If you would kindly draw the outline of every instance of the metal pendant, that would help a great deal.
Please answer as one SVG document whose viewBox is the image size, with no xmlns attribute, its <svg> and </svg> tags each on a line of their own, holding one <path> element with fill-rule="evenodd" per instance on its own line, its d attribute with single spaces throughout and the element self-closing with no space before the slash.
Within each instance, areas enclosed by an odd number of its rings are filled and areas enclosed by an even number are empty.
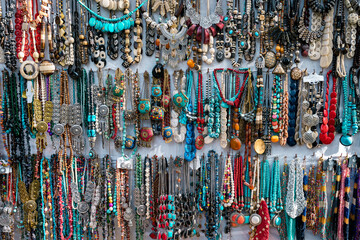
<svg viewBox="0 0 360 240">
<path fill-rule="evenodd" d="M 259 226 L 257 225 L 261 224 L 262 219 L 260 215 L 256 213 L 255 213 L 251 215 L 250 216 L 250 217 L 249 221 L 252 226 Z"/>
<path fill-rule="evenodd" d="M 84 214 L 88 212 L 90 208 L 88 203 L 83 201 L 79 203 L 77 208 L 80 214 Z"/>
<path fill-rule="evenodd" d="M 124 218 L 126 221 L 130 221 L 134 218 L 134 214 L 133 210 L 129 207 L 127 208 L 126 209 L 123 216 L 124 216 Z"/>
</svg>

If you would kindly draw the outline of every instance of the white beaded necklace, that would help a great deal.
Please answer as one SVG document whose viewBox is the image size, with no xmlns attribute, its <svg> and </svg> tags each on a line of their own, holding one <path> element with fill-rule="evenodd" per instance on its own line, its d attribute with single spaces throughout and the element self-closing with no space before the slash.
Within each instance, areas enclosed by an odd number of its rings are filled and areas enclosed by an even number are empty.
<svg viewBox="0 0 360 240">
<path fill-rule="evenodd" d="M 334 18 L 332 17 L 334 13 L 333 9 L 329 11 L 329 13 L 325 16 L 324 21 L 325 19 L 325 24 L 324 33 L 321 39 L 321 49 L 320 53 L 321 55 L 320 60 L 320 64 L 321 68 L 328 68 L 332 62 L 333 57 L 333 53 L 332 49 L 333 45 L 333 22 Z"/>
</svg>

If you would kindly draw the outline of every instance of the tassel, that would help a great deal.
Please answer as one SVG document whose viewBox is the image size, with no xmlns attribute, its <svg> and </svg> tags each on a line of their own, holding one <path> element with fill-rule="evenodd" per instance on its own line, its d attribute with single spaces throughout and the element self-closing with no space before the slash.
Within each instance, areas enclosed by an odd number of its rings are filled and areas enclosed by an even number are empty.
<svg viewBox="0 0 360 240">
<path fill-rule="evenodd" d="M 263 199 L 262 198 L 260 205 L 258 212 L 258 213 L 261 217 L 261 223 L 257 226 L 256 231 L 256 232 L 253 239 L 265 240 L 269 239 L 269 233 L 270 221 L 270 217 L 267 205 L 265 200 Z"/>
</svg>

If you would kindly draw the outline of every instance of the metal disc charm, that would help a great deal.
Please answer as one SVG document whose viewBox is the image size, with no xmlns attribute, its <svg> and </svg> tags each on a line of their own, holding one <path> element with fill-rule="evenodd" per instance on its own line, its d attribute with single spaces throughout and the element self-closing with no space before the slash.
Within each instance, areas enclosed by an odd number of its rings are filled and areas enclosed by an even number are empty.
<svg viewBox="0 0 360 240">
<path fill-rule="evenodd" d="M 83 132 L 82 127 L 79 125 L 73 125 L 70 129 L 71 134 L 74 136 L 80 136 Z"/>
<path fill-rule="evenodd" d="M 88 212 L 89 208 L 89 204 L 86 202 L 83 201 L 78 204 L 78 209 L 79 213 L 83 214 Z"/>
<path fill-rule="evenodd" d="M 99 108 L 99 115 L 104 117 L 108 115 L 109 113 L 109 109 L 107 105 L 101 105 Z"/>
<path fill-rule="evenodd" d="M 137 211 L 136 209 L 138 215 L 140 216 L 144 216 L 146 212 L 146 206 L 144 205 L 139 205 L 141 206 L 137 207 Z"/>
<path fill-rule="evenodd" d="M 48 124 L 46 122 L 42 121 L 38 123 L 36 128 L 38 132 L 43 133 L 45 133 L 48 129 Z"/>
<path fill-rule="evenodd" d="M 64 126 L 61 124 L 56 124 L 53 128 L 53 132 L 57 135 L 59 136 L 63 134 L 64 132 Z"/>
<path fill-rule="evenodd" d="M 36 210 L 37 206 L 36 202 L 34 200 L 30 200 L 26 202 L 24 206 L 24 208 L 27 212 L 31 212 Z"/>
</svg>

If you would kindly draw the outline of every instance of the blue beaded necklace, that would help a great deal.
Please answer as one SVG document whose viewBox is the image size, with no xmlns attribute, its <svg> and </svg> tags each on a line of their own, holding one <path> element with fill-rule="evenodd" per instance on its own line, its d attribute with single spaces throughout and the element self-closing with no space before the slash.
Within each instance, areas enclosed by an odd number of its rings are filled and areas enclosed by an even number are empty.
<svg viewBox="0 0 360 240">
<path fill-rule="evenodd" d="M 193 113 L 194 109 L 192 103 L 191 93 L 191 89 L 193 84 L 193 72 L 191 71 L 187 71 L 187 95 L 189 99 L 188 105 L 186 107 L 186 113 L 187 121 L 186 125 L 185 148 L 184 159 L 187 161 L 192 161 L 195 157 L 196 152 L 195 141 L 195 131 L 194 120 L 196 120 L 196 114 Z"/>
</svg>

